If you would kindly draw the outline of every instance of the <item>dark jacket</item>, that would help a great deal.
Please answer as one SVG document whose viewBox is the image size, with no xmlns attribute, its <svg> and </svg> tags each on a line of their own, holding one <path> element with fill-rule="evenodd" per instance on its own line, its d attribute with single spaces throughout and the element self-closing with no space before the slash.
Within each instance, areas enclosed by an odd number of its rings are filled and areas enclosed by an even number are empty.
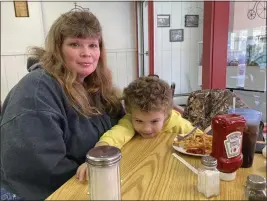
<svg viewBox="0 0 267 201">
<path fill-rule="evenodd" d="M 70 104 L 64 91 L 57 81 L 41 68 L 36 68 L 19 81 L 19 82 L 10 92 L 6 98 L 3 105 L 0 125 L 1 131 L 1 186 L 11 192 L 27 200 L 32 199 L 37 200 L 44 199 L 52 193 L 70 178 L 74 175 L 79 165 L 85 161 L 86 154 L 96 143 L 104 132 L 112 127 L 124 113 L 120 117 L 113 119 L 106 114 L 87 118 L 78 114 Z"/>
</svg>

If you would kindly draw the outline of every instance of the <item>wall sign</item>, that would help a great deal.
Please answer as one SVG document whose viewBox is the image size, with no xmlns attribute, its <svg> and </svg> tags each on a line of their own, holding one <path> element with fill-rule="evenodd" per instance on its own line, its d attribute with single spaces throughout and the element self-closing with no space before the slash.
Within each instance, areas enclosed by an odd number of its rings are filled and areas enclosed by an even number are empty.
<svg viewBox="0 0 267 201">
<path fill-rule="evenodd" d="M 180 42 L 184 41 L 184 30 L 182 29 L 170 29 L 169 34 L 170 32 L 170 42 Z"/>
<path fill-rule="evenodd" d="M 170 15 L 168 14 L 161 14 L 157 15 L 157 27 L 170 27 Z"/>
<path fill-rule="evenodd" d="M 255 1 L 253 8 L 248 10 L 248 11 L 247 15 L 248 19 L 252 20 L 256 17 L 256 13 L 261 19 L 266 19 L 266 1 Z"/>
<path fill-rule="evenodd" d="M 28 2 L 26 1 L 14 1 L 14 5 L 15 15 L 17 17 L 29 17 Z"/>
<path fill-rule="evenodd" d="M 185 27 L 198 27 L 199 23 L 199 15 L 185 15 Z"/>
</svg>

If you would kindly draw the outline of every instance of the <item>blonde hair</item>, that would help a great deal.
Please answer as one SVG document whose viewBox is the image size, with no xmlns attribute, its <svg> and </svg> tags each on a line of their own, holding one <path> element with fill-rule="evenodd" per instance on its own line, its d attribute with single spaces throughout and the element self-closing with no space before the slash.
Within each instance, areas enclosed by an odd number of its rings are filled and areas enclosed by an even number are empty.
<svg viewBox="0 0 267 201">
<path fill-rule="evenodd" d="M 31 53 L 39 60 L 43 68 L 50 74 L 60 83 L 67 95 L 72 106 L 80 113 L 87 116 L 102 114 L 107 111 L 111 115 L 117 115 L 121 109 L 120 101 L 116 94 L 112 81 L 111 73 L 107 67 L 105 50 L 102 35 L 102 29 L 100 23 L 95 15 L 88 11 L 70 11 L 61 15 L 52 25 L 45 41 L 45 48 L 35 47 L 31 48 Z M 65 66 L 61 51 L 63 42 L 66 37 L 73 37 L 84 38 L 88 37 L 99 38 L 100 56 L 96 70 L 84 79 L 84 85 L 80 84 L 76 79 L 78 74 Z"/>
<path fill-rule="evenodd" d="M 170 112 L 173 106 L 172 91 L 168 83 L 154 76 L 149 76 L 147 77 L 140 77 L 135 80 L 128 85 L 123 92 L 123 97 L 125 105 L 126 111 L 130 114 L 132 109 L 139 109 L 146 112 L 155 111 L 159 111 L 163 110 L 167 114 Z"/>
</svg>

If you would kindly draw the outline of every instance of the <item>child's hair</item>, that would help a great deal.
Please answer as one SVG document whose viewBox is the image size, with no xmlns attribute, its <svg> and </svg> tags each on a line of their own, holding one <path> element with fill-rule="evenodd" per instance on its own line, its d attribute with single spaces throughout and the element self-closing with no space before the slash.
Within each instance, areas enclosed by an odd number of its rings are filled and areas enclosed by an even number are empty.
<svg viewBox="0 0 267 201">
<path fill-rule="evenodd" d="M 123 97 L 125 105 L 125 108 L 128 113 L 131 113 L 131 109 L 136 109 L 137 108 L 144 112 L 157 111 L 161 111 L 163 110 L 166 114 L 170 112 L 173 106 L 172 91 L 168 83 L 162 80 L 155 76 L 149 76 L 145 77 L 140 77 L 132 82 L 124 89 L 123 93 Z"/>
</svg>

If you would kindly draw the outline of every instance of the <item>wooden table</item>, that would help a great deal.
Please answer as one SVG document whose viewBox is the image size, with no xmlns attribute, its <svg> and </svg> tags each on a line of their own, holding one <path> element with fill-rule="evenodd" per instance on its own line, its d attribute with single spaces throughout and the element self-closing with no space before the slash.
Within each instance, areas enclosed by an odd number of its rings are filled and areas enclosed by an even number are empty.
<svg viewBox="0 0 267 201">
<path fill-rule="evenodd" d="M 143 139 L 136 135 L 122 150 L 121 170 L 122 188 L 122 199 L 125 200 L 195 200 L 202 200 L 206 198 L 196 190 L 197 180 L 197 176 L 171 154 L 176 151 L 172 147 L 172 142 L 175 136 L 176 135 L 167 133 L 152 139 Z M 266 166 L 264 162 L 265 160 L 261 154 L 255 154 L 254 161 L 252 168 L 240 168 L 237 172 L 237 176 L 235 180 L 230 182 L 221 181 L 220 194 L 219 196 L 210 198 L 216 200 L 239 200 L 244 199 L 244 186 L 246 178 L 249 174 L 257 174 L 266 177 Z M 89 200 L 88 189 L 88 183 L 79 183 L 74 176 L 51 195 L 46 200 Z M 178 153 L 178 155 L 183 157 L 188 162 L 197 168 L 200 164 L 200 158 L 192 156 L 185 155 Z"/>
</svg>

